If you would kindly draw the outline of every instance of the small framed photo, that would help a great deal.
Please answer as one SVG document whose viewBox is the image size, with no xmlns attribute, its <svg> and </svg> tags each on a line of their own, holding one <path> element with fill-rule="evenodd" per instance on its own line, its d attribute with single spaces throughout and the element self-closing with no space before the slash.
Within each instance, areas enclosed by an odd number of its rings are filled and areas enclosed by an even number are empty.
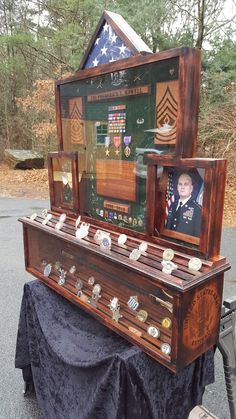
<svg viewBox="0 0 236 419">
<path fill-rule="evenodd" d="M 226 174 L 226 160 L 222 159 L 185 158 L 168 157 L 153 155 L 148 155 L 147 203 L 152 202 L 154 205 L 147 204 L 147 219 L 148 233 L 161 240 L 166 240 L 171 241 L 178 246 L 191 248 L 199 251 L 202 256 L 213 256 L 219 253 L 223 212 L 223 204 Z"/>
<path fill-rule="evenodd" d="M 79 187 L 78 182 L 78 156 L 77 152 L 66 152 L 61 151 L 55 152 L 48 153 L 48 162 L 49 182 L 51 209 L 60 212 L 77 213 L 79 209 Z"/>
</svg>

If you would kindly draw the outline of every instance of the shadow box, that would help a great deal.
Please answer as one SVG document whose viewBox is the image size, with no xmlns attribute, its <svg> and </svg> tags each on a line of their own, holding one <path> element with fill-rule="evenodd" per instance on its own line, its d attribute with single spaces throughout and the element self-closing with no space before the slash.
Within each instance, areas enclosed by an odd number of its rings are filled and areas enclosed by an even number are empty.
<svg viewBox="0 0 236 419">
<path fill-rule="evenodd" d="M 78 166 L 78 152 L 66 152 L 60 151 L 58 152 L 52 152 L 48 153 L 48 163 L 49 185 L 51 207 L 51 211 L 62 212 L 66 211 L 69 215 L 71 213 L 76 215 L 79 210 L 79 189 Z"/>
<path fill-rule="evenodd" d="M 197 252 L 200 256 L 207 259 L 219 255 L 223 213 L 223 207 L 226 176 L 226 160 L 222 159 L 192 158 L 181 159 L 148 154 L 147 196 L 146 221 L 148 234 L 160 240 L 168 241 L 171 247 L 178 247 L 182 250 L 192 249 Z"/>
</svg>

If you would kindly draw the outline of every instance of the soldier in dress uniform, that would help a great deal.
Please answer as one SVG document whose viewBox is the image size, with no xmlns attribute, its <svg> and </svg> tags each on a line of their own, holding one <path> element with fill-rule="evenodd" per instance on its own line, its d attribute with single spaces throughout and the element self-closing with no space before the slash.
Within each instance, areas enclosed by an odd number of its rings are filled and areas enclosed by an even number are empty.
<svg viewBox="0 0 236 419">
<path fill-rule="evenodd" d="M 168 213 L 166 228 L 189 235 L 193 236 L 200 237 L 201 213 L 201 206 L 197 202 L 193 200 L 191 195 L 193 191 L 193 184 L 191 176 L 186 173 L 180 175 L 178 181 L 177 188 L 179 199 L 172 203 Z"/>
</svg>

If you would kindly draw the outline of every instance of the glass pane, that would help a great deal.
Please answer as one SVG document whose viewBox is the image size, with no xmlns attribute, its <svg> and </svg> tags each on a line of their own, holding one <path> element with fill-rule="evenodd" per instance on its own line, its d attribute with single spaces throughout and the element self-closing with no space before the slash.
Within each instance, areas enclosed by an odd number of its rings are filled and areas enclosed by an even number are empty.
<svg viewBox="0 0 236 419">
<path fill-rule="evenodd" d="M 73 189 L 72 174 L 72 170 L 71 159 L 64 157 L 57 157 L 52 159 L 53 174 L 54 192 L 55 205 L 60 207 L 64 204 L 69 205 L 73 205 Z"/>
<path fill-rule="evenodd" d="M 123 227 L 127 227 L 139 231 L 145 231 L 146 215 L 146 179 L 147 173 L 146 154 L 151 152 L 168 154 L 173 153 L 176 140 L 176 126 L 178 107 L 178 57 L 130 69 L 115 72 L 88 79 L 66 83 L 60 86 L 63 146 L 65 151 L 78 151 L 79 182 L 83 180 L 84 195 L 80 194 L 80 198 L 84 202 L 80 205 L 86 215 Z"/>
</svg>

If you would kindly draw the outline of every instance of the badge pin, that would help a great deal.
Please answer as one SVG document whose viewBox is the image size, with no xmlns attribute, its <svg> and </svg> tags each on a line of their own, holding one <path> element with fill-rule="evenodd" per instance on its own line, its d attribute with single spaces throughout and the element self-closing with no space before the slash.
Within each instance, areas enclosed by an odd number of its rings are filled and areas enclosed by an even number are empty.
<svg viewBox="0 0 236 419">
<path fill-rule="evenodd" d="M 101 293 L 101 285 L 99 284 L 95 284 L 92 291 L 92 298 L 94 301 L 98 301 L 101 296 L 100 291 Z"/>
<path fill-rule="evenodd" d="M 69 269 L 69 273 L 72 274 L 74 274 L 76 271 L 76 266 L 74 265 Z"/>
<path fill-rule="evenodd" d="M 119 322 L 119 319 L 123 317 L 120 313 L 120 309 L 118 308 L 114 310 L 112 310 L 112 319 L 117 322 Z"/>
<path fill-rule="evenodd" d="M 171 274 L 173 270 L 177 269 L 179 267 L 171 261 L 169 261 L 163 260 L 161 263 L 163 267 L 162 269 L 162 273 L 163 272 L 167 274 Z"/>
<path fill-rule="evenodd" d="M 112 310 L 116 310 L 120 308 L 119 301 L 117 297 L 114 297 L 111 301 L 110 299 L 110 304 L 108 305 L 110 309 L 110 310 L 114 311 Z"/>
<path fill-rule="evenodd" d="M 137 308 L 139 307 L 138 297 L 136 296 L 131 296 L 128 301 L 127 303 L 128 307 L 134 311 L 138 309 Z"/>
<path fill-rule="evenodd" d="M 90 224 L 84 223 L 84 221 L 76 231 L 76 238 L 81 239 L 86 238 L 89 232 L 89 230 Z"/>
<path fill-rule="evenodd" d="M 75 286 L 78 290 L 82 290 L 83 288 L 83 281 L 79 279 L 75 284 Z"/>
<path fill-rule="evenodd" d="M 159 338 L 160 336 L 160 330 L 156 327 L 152 325 L 150 325 L 147 329 L 148 334 L 153 337 L 155 338 Z"/>
<path fill-rule="evenodd" d="M 65 270 L 61 269 L 60 274 L 59 281 L 58 279 L 58 284 L 62 286 L 63 285 L 65 284 L 67 272 Z"/>
<path fill-rule="evenodd" d="M 90 277 L 89 277 L 88 281 L 88 285 L 93 286 L 95 282 L 95 278 L 92 276 Z"/>
</svg>

